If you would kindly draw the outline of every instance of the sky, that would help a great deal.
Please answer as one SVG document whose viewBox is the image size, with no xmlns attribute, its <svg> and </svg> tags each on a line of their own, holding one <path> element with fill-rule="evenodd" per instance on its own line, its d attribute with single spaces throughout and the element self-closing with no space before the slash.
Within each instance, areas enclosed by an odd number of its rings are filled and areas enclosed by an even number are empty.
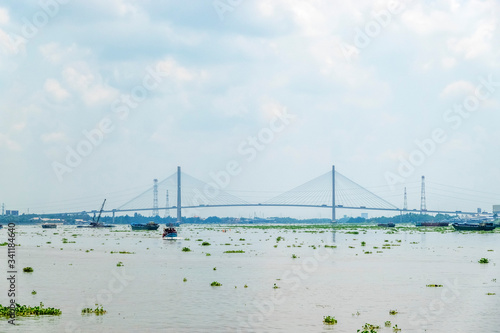
<svg viewBox="0 0 500 333">
<path fill-rule="evenodd" d="M 426 175 L 426 209 L 454 210 L 492 210 L 492 204 L 500 204 L 499 140 L 500 44 L 498 29 L 500 2 L 491 0 L 383 1 L 281 0 L 151 1 L 113 0 L 105 1 L 45 0 L 0 2 L 0 201 L 8 209 L 41 213 L 98 209 L 104 197 L 108 199 L 107 209 L 116 208 L 152 186 L 154 179 L 166 179 L 181 165 L 183 172 L 206 182 L 214 182 L 214 175 L 219 175 L 222 190 L 250 197 L 289 190 L 331 170 L 333 164 L 338 172 L 402 208 L 404 187 L 408 188 L 408 208 L 420 208 L 421 175 Z M 329 216 L 315 209 L 299 213 L 286 209 L 256 212 L 260 215 Z M 230 215 L 221 209 L 199 214 Z"/>
</svg>

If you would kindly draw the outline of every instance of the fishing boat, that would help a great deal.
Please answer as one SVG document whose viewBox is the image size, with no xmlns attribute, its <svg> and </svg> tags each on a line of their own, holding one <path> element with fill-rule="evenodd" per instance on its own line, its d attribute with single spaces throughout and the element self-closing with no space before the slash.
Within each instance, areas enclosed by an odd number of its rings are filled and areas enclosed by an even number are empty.
<svg viewBox="0 0 500 333">
<path fill-rule="evenodd" d="M 178 237 L 177 230 L 171 225 L 168 227 L 164 228 L 163 234 L 162 237 L 164 239 L 170 240 L 181 239 Z"/>
<path fill-rule="evenodd" d="M 42 228 L 46 229 L 57 228 L 57 224 L 53 223 L 43 223 L 42 226 Z"/>
<path fill-rule="evenodd" d="M 156 223 L 151 221 L 152 222 L 144 223 L 130 223 L 132 230 L 157 230 L 159 226 L 160 225 Z"/>
<path fill-rule="evenodd" d="M 416 225 L 417 226 L 437 227 L 444 227 L 449 225 L 449 222 L 417 222 Z"/>
<path fill-rule="evenodd" d="M 382 227 L 395 227 L 395 223 L 381 223 L 377 224 L 377 226 Z"/>
<path fill-rule="evenodd" d="M 496 225 L 492 222 L 487 222 L 479 220 L 471 220 L 467 222 L 455 223 L 451 224 L 456 230 L 471 231 L 490 231 L 495 229 Z"/>
</svg>

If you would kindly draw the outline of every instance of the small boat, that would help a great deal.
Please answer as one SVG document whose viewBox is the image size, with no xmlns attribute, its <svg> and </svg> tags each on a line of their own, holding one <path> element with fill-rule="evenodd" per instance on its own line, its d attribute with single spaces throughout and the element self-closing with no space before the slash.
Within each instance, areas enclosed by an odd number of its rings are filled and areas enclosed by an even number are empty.
<svg viewBox="0 0 500 333">
<path fill-rule="evenodd" d="M 417 222 L 416 225 L 417 226 L 437 227 L 444 227 L 449 225 L 449 222 Z"/>
<path fill-rule="evenodd" d="M 393 223 L 380 223 L 376 226 L 383 227 L 395 227 L 395 224 Z"/>
<path fill-rule="evenodd" d="M 178 236 L 176 229 L 172 226 L 171 226 L 164 228 L 163 236 L 162 234 L 163 239 L 178 239 L 177 234 Z"/>
<path fill-rule="evenodd" d="M 42 224 L 42 228 L 46 229 L 45 228 L 49 229 L 53 228 L 57 228 L 57 224 L 53 223 L 44 223 Z"/>
<path fill-rule="evenodd" d="M 132 230 L 157 230 L 159 226 L 160 225 L 154 222 L 149 222 L 147 223 L 130 223 Z"/>
<path fill-rule="evenodd" d="M 495 229 L 496 225 L 492 222 L 476 222 L 473 220 L 469 221 L 471 222 L 453 223 L 452 225 L 456 230 L 473 231 L 490 231 Z"/>
</svg>

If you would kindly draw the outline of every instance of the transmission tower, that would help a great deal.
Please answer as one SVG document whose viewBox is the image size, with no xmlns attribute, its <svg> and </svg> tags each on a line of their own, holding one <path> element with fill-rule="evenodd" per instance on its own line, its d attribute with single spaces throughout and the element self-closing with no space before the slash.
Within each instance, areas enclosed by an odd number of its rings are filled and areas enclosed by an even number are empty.
<svg viewBox="0 0 500 333">
<path fill-rule="evenodd" d="M 5 205 L 6 204 L 2 203 L 2 214 L 0 215 L 4 215 L 5 209 Z"/>
<path fill-rule="evenodd" d="M 158 205 L 158 179 L 154 179 L 154 188 L 153 193 L 154 197 L 153 200 L 153 215 L 154 217 L 159 216 Z"/>
<path fill-rule="evenodd" d="M 166 206 L 164 218 L 165 216 L 165 218 L 170 216 L 168 206 L 169 208 L 169 193 L 167 189 L 166 191 Z"/>
<path fill-rule="evenodd" d="M 425 187 L 425 176 L 422 176 L 421 191 L 421 203 L 420 212 L 422 215 L 422 212 L 427 210 L 426 208 L 426 204 Z"/>
<path fill-rule="evenodd" d="M 406 186 L 404 189 L 404 205 L 403 210 L 407 210 L 408 209 L 407 204 L 407 195 Z"/>
</svg>

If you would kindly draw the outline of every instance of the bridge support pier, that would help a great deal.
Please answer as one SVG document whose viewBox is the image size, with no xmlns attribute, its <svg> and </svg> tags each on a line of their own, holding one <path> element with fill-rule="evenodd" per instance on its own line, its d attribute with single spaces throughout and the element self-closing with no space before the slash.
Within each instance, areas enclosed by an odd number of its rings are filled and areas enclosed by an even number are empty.
<svg viewBox="0 0 500 333">
<path fill-rule="evenodd" d="M 115 221 L 115 215 L 116 209 L 113 209 L 112 212 L 112 222 L 114 225 Z"/>
<path fill-rule="evenodd" d="M 181 168 L 182 167 L 178 166 L 177 171 L 177 222 L 180 223 L 182 222 L 181 203 Z"/>
<path fill-rule="evenodd" d="M 335 167 L 336 166 L 332 165 L 332 223 L 336 222 L 336 209 L 335 204 L 336 206 L 335 197 Z"/>
</svg>

